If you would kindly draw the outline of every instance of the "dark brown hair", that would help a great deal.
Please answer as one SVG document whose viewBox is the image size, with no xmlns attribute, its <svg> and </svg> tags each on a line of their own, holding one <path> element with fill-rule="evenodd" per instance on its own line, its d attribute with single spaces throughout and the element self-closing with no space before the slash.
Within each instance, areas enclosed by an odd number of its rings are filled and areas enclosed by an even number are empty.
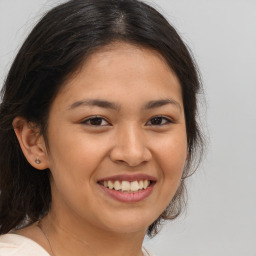
<svg viewBox="0 0 256 256">
<path fill-rule="evenodd" d="M 43 136 L 47 139 L 47 122 L 51 104 L 66 79 L 79 68 L 86 58 L 96 50 L 117 40 L 153 49 L 160 53 L 178 77 L 182 88 L 183 101 L 185 114 L 188 148 L 188 156 L 180 186 L 169 206 L 161 215 L 148 229 L 148 235 L 152 236 L 158 232 L 158 228 L 162 221 L 176 218 L 183 208 L 185 196 L 185 178 L 193 172 L 196 161 L 200 158 L 202 146 L 202 139 L 197 120 L 197 96 L 200 91 L 200 83 L 196 66 L 190 53 L 180 37 L 175 30 L 159 12 L 145 3 L 135 0 L 72 0 L 54 8 L 45 15 L 35 27 L 23 44 L 12 65 L 2 90 L 2 102 L 0 106 L 0 211 L 0 234 L 6 233 L 13 229 L 20 227 L 26 223 L 30 224 L 38 220 L 48 212 L 51 204 L 51 193 L 49 179 L 49 170 L 38 172 L 28 163 L 21 150 L 12 126 L 13 119 L 18 116 L 23 116 L 27 121 L 38 125 Z"/>
</svg>

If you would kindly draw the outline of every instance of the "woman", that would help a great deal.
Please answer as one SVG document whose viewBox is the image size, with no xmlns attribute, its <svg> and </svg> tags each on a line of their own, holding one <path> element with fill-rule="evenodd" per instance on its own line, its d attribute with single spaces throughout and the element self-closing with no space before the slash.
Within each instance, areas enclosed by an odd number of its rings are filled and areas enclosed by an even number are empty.
<svg viewBox="0 0 256 256">
<path fill-rule="evenodd" d="M 3 100 L 1 105 L 0 136 L 1 155 L 0 160 L 0 192 L 0 255 L 49 255 L 53 256 L 78 255 L 151 255 L 142 245 L 145 234 L 152 236 L 156 235 L 162 221 L 174 219 L 180 214 L 184 201 L 185 178 L 193 172 L 192 165 L 202 141 L 196 119 L 197 109 L 197 94 L 200 89 L 197 71 L 188 50 L 175 30 L 156 10 L 142 2 L 133 0 L 73 0 L 56 7 L 44 16 L 24 42 L 11 68 L 3 88 Z"/>
</svg>

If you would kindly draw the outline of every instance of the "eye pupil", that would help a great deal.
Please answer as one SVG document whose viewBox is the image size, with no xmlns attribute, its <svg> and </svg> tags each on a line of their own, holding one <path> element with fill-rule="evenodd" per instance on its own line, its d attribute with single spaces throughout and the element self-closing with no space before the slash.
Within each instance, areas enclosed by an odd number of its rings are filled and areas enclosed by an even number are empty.
<svg viewBox="0 0 256 256">
<path fill-rule="evenodd" d="M 102 121 L 102 118 L 94 118 L 90 120 L 90 124 L 93 125 L 101 125 Z"/>
<path fill-rule="evenodd" d="M 161 117 L 154 117 L 154 119 L 153 117 L 151 121 L 152 125 L 158 125 L 162 123 L 162 119 L 164 118 Z"/>
</svg>

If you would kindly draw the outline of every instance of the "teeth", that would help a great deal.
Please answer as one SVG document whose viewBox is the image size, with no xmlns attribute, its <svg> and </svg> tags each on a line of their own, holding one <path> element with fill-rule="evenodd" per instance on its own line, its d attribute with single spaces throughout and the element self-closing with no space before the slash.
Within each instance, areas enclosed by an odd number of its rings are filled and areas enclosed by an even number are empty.
<svg viewBox="0 0 256 256">
<path fill-rule="evenodd" d="M 150 181 L 149 180 L 131 181 L 133 182 L 125 181 L 121 181 L 121 182 L 117 180 L 118 181 L 104 181 L 103 183 L 104 187 L 106 187 L 110 189 L 113 189 L 118 191 L 127 192 L 135 192 L 140 190 L 145 189 L 150 185 Z"/>
<path fill-rule="evenodd" d="M 139 190 L 139 186 L 138 181 L 134 181 L 132 182 L 131 183 L 131 191 L 135 191 Z"/>
<path fill-rule="evenodd" d="M 112 181 L 108 181 L 107 187 L 111 189 L 115 188 L 114 187 L 114 183 L 113 185 Z"/>
<path fill-rule="evenodd" d="M 116 190 L 120 190 L 121 189 L 121 185 L 119 181 L 115 181 L 114 184 L 114 189 Z"/>
<path fill-rule="evenodd" d="M 131 187 L 130 182 L 126 181 L 122 181 L 122 191 L 130 191 Z"/>
<path fill-rule="evenodd" d="M 143 180 L 140 180 L 139 183 L 139 189 L 143 189 L 144 188 L 144 184 Z"/>
<path fill-rule="evenodd" d="M 149 186 L 150 182 L 149 180 L 144 180 L 144 183 L 143 188 L 145 189 Z"/>
</svg>

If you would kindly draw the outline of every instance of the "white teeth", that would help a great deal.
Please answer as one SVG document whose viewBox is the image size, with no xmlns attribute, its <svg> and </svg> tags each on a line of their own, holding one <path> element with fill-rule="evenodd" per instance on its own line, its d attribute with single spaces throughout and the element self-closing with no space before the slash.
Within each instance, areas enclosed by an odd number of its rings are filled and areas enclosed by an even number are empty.
<svg viewBox="0 0 256 256">
<path fill-rule="evenodd" d="M 119 181 L 115 181 L 114 184 L 114 189 L 116 190 L 120 190 L 121 189 L 121 185 Z"/>
<path fill-rule="evenodd" d="M 130 191 L 131 187 L 130 182 L 126 181 L 122 181 L 122 189 L 121 187 L 122 191 Z"/>
<path fill-rule="evenodd" d="M 139 190 L 139 186 L 138 181 L 135 181 L 131 182 L 131 189 L 130 187 L 131 191 L 135 191 Z"/>
<path fill-rule="evenodd" d="M 144 180 L 144 184 L 143 188 L 145 189 L 149 186 L 150 182 L 149 180 Z"/>
<path fill-rule="evenodd" d="M 102 185 L 105 187 L 119 191 L 126 192 L 135 192 L 140 190 L 145 189 L 150 185 L 150 181 L 148 180 L 143 180 L 128 182 L 130 181 L 112 181 L 108 180 L 110 181 L 104 181 Z"/>
<path fill-rule="evenodd" d="M 112 181 L 108 181 L 107 187 L 110 189 L 113 189 L 114 187 L 114 183 L 113 185 Z M 105 186 L 105 185 L 104 184 L 104 186 Z"/>
<path fill-rule="evenodd" d="M 143 180 L 140 180 L 139 183 L 139 189 L 143 189 L 144 185 L 144 184 Z"/>
</svg>

